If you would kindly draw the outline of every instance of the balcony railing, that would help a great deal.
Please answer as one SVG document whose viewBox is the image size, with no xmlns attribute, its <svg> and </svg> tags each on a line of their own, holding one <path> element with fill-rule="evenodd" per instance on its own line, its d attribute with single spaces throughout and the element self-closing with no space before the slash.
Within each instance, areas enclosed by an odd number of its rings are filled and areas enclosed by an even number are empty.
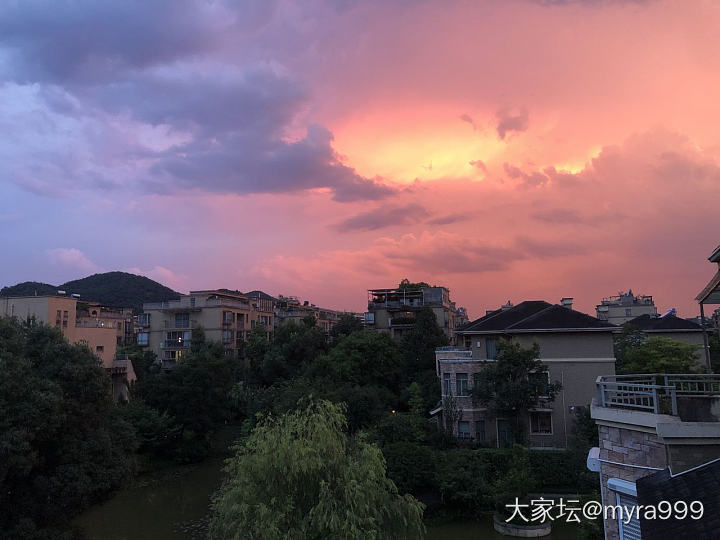
<svg viewBox="0 0 720 540">
<path fill-rule="evenodd" d="M 190 348 L 191 344 L 190 340 L 163 340 L 161 343 L 161 348 L 166 349 L 181 349 Z"/>
<path fill-rule="evenodd" d="M 472 350 L 465 350 L 452 347 L 440 347 L 435 350 L 436 359 L 441 362 L 444 361 L 472 361 L 473 357 Z"/>
<path fill-rule="evenodd" d="M 180 329 L 194 329 L 199 326 L 196 320 L 183 321 L 169 320 L 165 319 L 164 322 L 164 328 L 169 329 L 169 328 Z"/>
<path fill-rule="evenodd" d="M 597 395 L 598 404 L 604 407 L 636 410 L 650 412 L 657 414 L 667 414 L 678 415 L 677 396 L 713 396 L 720 395 L 720 375 L 714 374 L 642 374 L 636 375 L 601 376 L 596 379 Z"/>
</svg>

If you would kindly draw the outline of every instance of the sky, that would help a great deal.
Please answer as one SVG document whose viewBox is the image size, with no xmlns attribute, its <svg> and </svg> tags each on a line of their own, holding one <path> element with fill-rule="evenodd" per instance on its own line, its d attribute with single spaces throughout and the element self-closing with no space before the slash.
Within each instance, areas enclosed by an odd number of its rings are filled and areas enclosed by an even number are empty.
<svg viewBox="0 0 720 540">
<path fill-rule="evenodd" d="M 707 258 L 720 241 L 720 4 L 712 1 L 528 0 L 313 0 L 297 1 L 85 0 L 0 2 L 0 253 L 0 287 L 31 279 L 57 284 L 98 272 L 120 270 L 143 274 L 182 292 L 220 287 L 298 296 L 329 308 L 364 311 L 367 288 L 393 287 L 403 278 L 449 287 L 452 299 L 476 318 L 508 301 L 575 299 L 575 308 L 592 313 L 601 299 L 628 289 L 653 296 L 660 310 L 676 307 L 684 317 L 699 313 L 694 298 L 715 272 Z"/>
</svg>

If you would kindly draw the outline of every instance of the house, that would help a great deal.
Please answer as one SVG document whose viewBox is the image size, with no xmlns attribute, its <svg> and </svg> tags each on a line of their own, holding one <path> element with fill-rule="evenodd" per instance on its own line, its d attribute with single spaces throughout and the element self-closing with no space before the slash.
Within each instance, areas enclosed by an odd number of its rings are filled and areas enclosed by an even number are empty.
<svg viewBox="0 0 720 540">
<path fill-rule="evenodd" d="M 700 310 L 700 320 L 705 321 L 704 305 L 708 304 L 715 305 L 720 304 L 720 247 L 719 245 L 707 259 L 712 263 L 716 263 L 718 268 L 715 274 L 701 292 L 697 295 L 696 300 L 699 304 Z M 704 355 L 707 370 L 710 374 L 712 370 L 707 334 L 704 334 L 705 338 L 704 347 L 705 354 Z M 717 328 L 720 338 L 720 324 Z"/>
<path fill-rule="evenodd" d="M 626 293 L 619 293 L 619 295 L 605 298 L 596 307 L 596 314 L 597 318 L 617 325 L 621 325 L 636 317 L 643 315 L 648 315 L 651 317 L 657 317 L 658 313 L 652 296 L 646 295 L 634 295 L 631 289 Z"/>
<path fill-rule="evenodd" d="M 440 380 L 442 397 L 454 395 L 460 416 L 453 430 L 458 437 L 492 445 L 507 446 L 513 443 L 513 429 L 508 419 L 494 417 L 489 409 L 473 402 L 470 396 L 473 377 L 488 364 L 495 361 L 501 339 L 510 339 L 528 348 L 537 342 L 539 348 L 539 357 L 546 370 L 537 376 L 548 382 L 560 381 L 562 388 L 553 402 L 541 400 L 534 409 L 527 412 L 522 419 L 526 426 L 528 446 L 542 448 L 566 448 L 576 414 L 589 405 L 595 391 L 595 380 L 600 374 L 614 373 L 613 333 L 619 331 L 616 326 L 572 309 L 572 299 L 566 298 L 561 306 L 542 301 L 525 301 L 517 305 L 508 304 L 495 310 L 457 330 L 458 347 L 438 349 L 436 353 L 436 371 Z M 442 406 L 433 413 L 443 415 Z"/>
<path fill-rule="evenodd" d="M 446 287 L 438 286 L 421 286 L 416 288 L 412 287 L 402 287 L 390 289 L 368 289 L 368 310 L 365 314 L 365 323 L 367 328 L 388 333 L 394 338 L 400 338 L 412 329 L 417 311 L 424 308 L 430 308 L 435 316 L 438 325 L 452 342 L 455 338 L 456 324 L 456 316 L 467 321 L 467 313 L 464 308 L 457 308 L 454 302 L 450 301 L 450 291 Z"/>
<path fill-rule="evenodd" d="M 79 295 L 68 296 L 63 290 L 54 295 L 9 297 L 0 297 L 0 316 L 9 316 L 24 320 L 30 320 L 58 328 L 69 342 L 86 345 L 101 361 L 106 370 L 112 375 L 113 397 L 117 399 L 127 399 L 127 388 L 129 383 L 136 378 L 131 364 L 121 368 L 115 353 L 121 335 L 124 339 L 126 315 L 121 316 L 122 324 L 114 317 L 102 317 L 101 312 L 102 308 L 99 304 L 78 302 Z M 91 316 L 86 310 L 86 306 L 94 306 L 95 316 Z"/>
<path fill-rule="evenodd" d="M 655 374 L 641 375 L 599 376 L 596 382 L 597 395 L 591 406 L 591 415 L 598 427 L 599 447 L 591 450 L 588 457 L 588 469 L 599 473 L 602 500 L 605 505 L 621 505 L 632 509 L 640 505 L 657 505 L 662 499 L 673 504 L 680 499 L 687 504 L 697 499 L 706 504 L 703 519 L 648 519 L 643 512 L 630 518 L 608 515 L 605 520 L 605 537 L 610 540 L 648 538 L 716 538 L 718 528 L 717 504 L 720 491 L 720 476 L 717 464 L 720 457 L 720 376 L 709 374 L 675 375 Z"/>
<path fill-rule="evenodd" d="M 631 326 L 640 330 L 649 337 L 659 337 L 673 339 L 696 347 L 700 357 L 703 351 L 704 341 L 704 329 L 698 324 L 692 321 L 680 318 L 673 314 L 665 315 L 661 317 L 655 317 L 645 314 L 630 320 L 625 324 Z M 699 360 L 701 367 L 705 365 L 704 359 Z"/>
</svg>

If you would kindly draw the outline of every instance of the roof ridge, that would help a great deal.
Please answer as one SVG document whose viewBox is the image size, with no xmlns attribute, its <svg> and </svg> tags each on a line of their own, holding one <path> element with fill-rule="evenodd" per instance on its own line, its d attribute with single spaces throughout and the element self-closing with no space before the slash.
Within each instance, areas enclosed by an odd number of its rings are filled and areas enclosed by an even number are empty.
<svg viewBox="0 0 720 540">
<path fill-rule="evenodd" d="M 543 300 L 538 302 L 544 302 L 549 304 L 548 306 L 510 325 L 505 328 L 505 330 L 508 330 L 519 324 L 536 318 L 540 315 L 548 310 L 554 306 L 554 304 L 550 304 Z"/>
</svg>

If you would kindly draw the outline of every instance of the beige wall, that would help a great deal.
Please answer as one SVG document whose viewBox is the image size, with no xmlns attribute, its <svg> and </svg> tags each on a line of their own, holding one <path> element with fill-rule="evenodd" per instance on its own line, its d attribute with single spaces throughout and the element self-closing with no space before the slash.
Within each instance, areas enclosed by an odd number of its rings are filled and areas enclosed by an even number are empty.
<svg viewBox="0 0 720 540">
<path fill-rule="evenodd" d="M 513 335 L 512 339 L 526 348 L 537 342 L 540 346 L 540 359 L 546 368 L 550 382 L 559 381 L 562 385 L 562 390 L 556 396 L 554 401 L 538 405 L 538 411 L 551 412 L 552 434 L 531 434 L 528 415 L 523 420 L 527 431 L 526 436 L 530 447 L 546 447 L 561 448 L 566 446 L 576 417 L 582 407 L 588 407 L 596 393 L 595 381 L 599 375 L 611 375 L 615 373 L 615 361 L 613 351 L 612 332 L 537 332 L 539 333 Z M 450 374 L 453 393 L 455 390 L 457 373 L 468 373 L 469 384 L 472 385 L 473 375 L 487 366 L 486 338 L 500 339 L 500 335 L 470 335 L 470 347 L 474 362 L 438 362 L 440 384 L 443 385 L 444 372 Z M 458 397 L 458 405 L 464 409 L 463 420 L 471 421 L 473 434 L 476 420 L 485 420 L 486 441 L 493 446 L 496 442 L 497 430 L 496 419 L 469 398 Z M 465 341 L 461 335 L 459 346 L 463 348 Z"/>
<path fill-rule="evenodd" d="M 111 368 L 115 357 L 117 346 L 117 338 L 116 329 L 108 327 L 81 327 L 75 327 L 75 337 L 73 341 L 77 343 L 83 343 L 87 345 L 93 353 L 101 359 L 104 367 Z"/>
</svg>

